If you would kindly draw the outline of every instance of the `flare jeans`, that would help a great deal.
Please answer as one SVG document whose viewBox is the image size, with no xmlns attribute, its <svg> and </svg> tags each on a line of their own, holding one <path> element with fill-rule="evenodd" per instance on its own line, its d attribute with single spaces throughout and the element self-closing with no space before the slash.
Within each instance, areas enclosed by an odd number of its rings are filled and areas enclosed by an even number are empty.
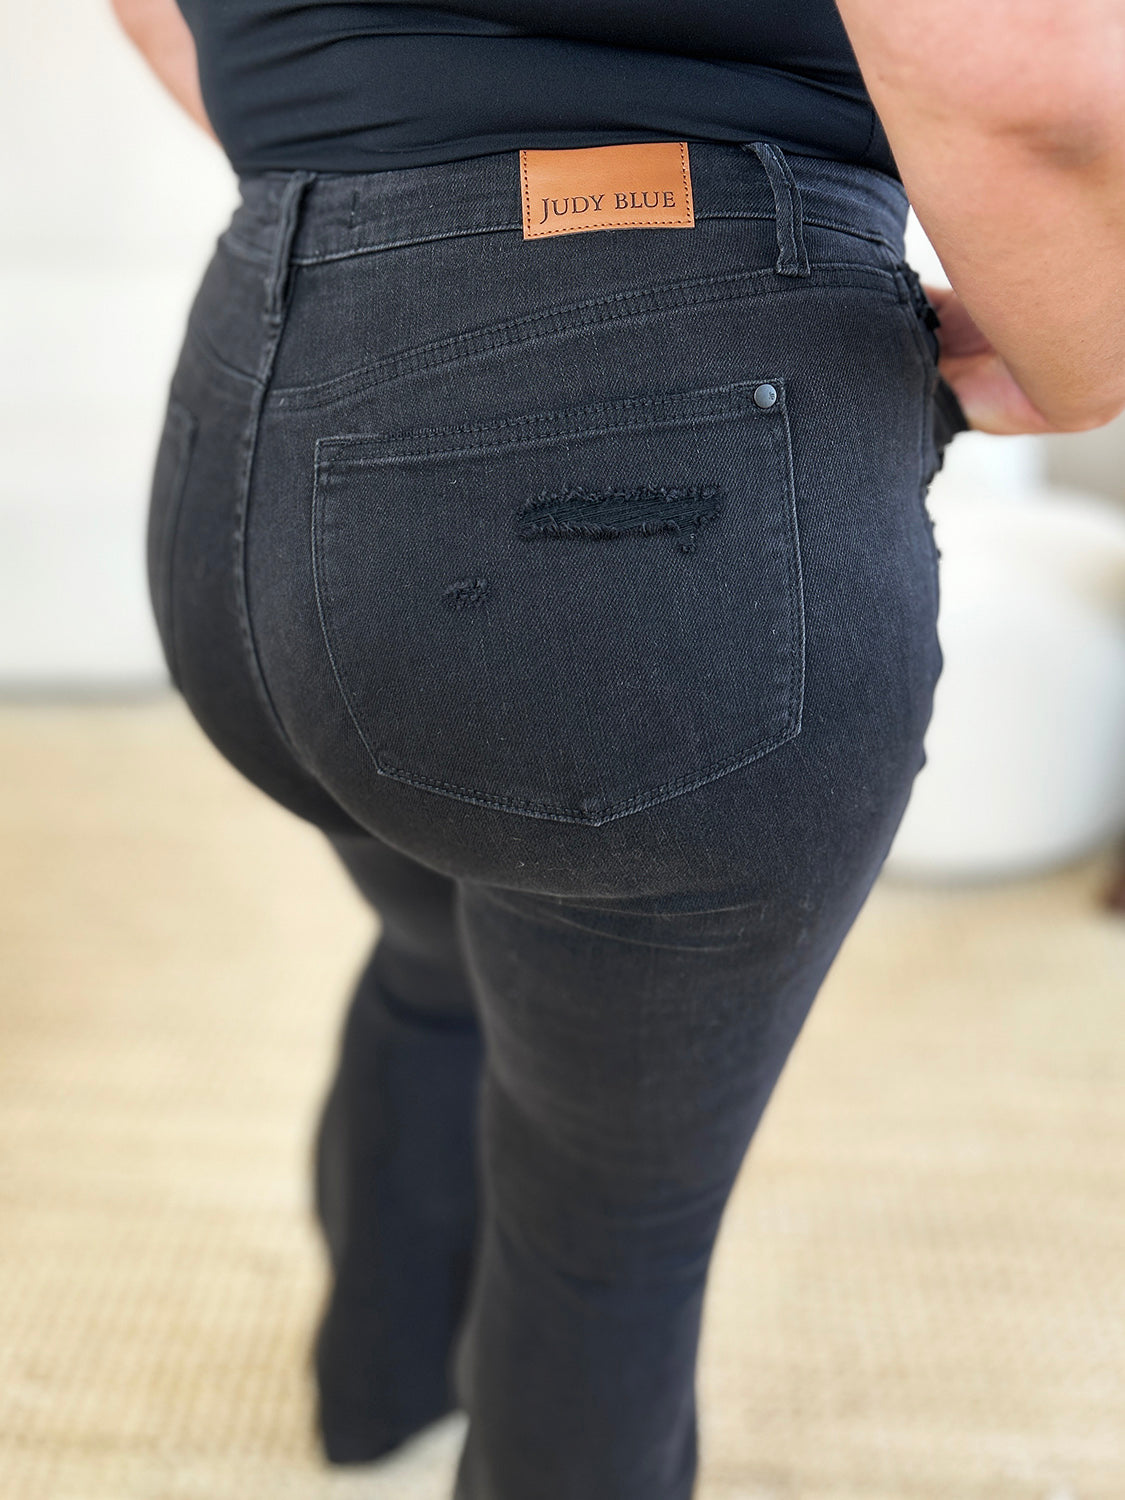
<svg viewBox="0 0 1125 1500">
<path fill-rule="evenodd" d="M 315 1144 L 317 1207 L 331 1263 L 330 1295 L 315 1340 L 319 1433 L 331 1461 L 371 1461 L 455 1406 L 468 1412 L 455 1500 L 689 1500 L 698 1467 L 695 1367 L 708 1265 L 731 1186 L 810 1006 L 885 858 L 919 767 L 941 656 L 937 637 L 938 567 L 925 490 L 964 414 L 938 372 L 934 314 L 903 254 L 906 196 L 882 173 L 765 146 L 690 143 L 696 225 L 522 237 L 518 152 L 367 175 L 283 172 L 248 177 L 192 304 L 155 460 L 147 548 L 153 604 L 172 680 L 219 751 L 275 801 L 323 830 L 382 924 L 353 995 Z"/>
</svg>

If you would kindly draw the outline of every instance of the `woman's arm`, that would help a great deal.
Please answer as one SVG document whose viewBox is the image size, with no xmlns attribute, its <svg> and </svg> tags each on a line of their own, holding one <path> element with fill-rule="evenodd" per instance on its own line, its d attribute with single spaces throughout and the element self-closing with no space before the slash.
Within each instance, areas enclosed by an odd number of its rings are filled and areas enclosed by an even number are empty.
<svg viewBox="0 0 1125 1500">
<path fill-rule="evenodd" d="M 142 54 L 156 76 L 185 110 L 212 138 L 216 138 L 205 111 L 200 88 L 194 41 L 183 17 L 174 0 L 109 0 L 123 29 Z"/>
<path fill-rule="evenodd" d="M 942 305 L 942 367 L 973 425 L 992 431 L 1081 430 L 1105 424 L 1125 407 L 1125 0 L 837 0 L 874 105 L 883 121 L 913 205 L 958 294 Z"/>
</svg>

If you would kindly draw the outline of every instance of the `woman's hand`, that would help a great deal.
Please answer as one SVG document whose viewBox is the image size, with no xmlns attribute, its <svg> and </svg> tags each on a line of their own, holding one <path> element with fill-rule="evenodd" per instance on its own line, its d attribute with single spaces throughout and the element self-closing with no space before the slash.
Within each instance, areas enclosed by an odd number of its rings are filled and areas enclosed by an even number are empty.
<svg viewBox="0 0 1125 1500">
<path fill-rule="evenodd" d="M 936 294 L 933 301 L 945 318 L 942 370 L 976 429 L 999 433 L 1089 430 L 1109 422 L 1125 409 L 1125 299 L 1121 294 L 1121 269 L 1125 261 L 1125 7 L 1122 0 L 995 0 L 836 0 L 878 116 L 884 126 L 908 199 L 958 295 Z"/>
<path fill-rule="evenodd" d="M 976 325 L 953 290 L 926 286 L 924 290 L 941 319 L 938 334 L 940 345 L 939 371 L 956 394 L 972 429 L 999 435 L 1038 434 L 1056 430 L 1029 400 L 989 341 Z"/>
</svg>

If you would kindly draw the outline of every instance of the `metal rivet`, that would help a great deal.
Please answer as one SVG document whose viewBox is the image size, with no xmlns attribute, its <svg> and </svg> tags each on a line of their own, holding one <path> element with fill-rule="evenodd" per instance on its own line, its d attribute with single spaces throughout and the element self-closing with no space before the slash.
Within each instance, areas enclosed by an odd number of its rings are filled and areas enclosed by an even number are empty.
<svg viewBox="0 0 1125 1500">
<path fill-rule="evenodd" d="M 757 386 L 753 392 L 753 400 L 758 407 L 764 410 L 768 410 L 776 404 L 778 397 L 778 393 L 774 385 L 768 383 L 764 383 Z"/>
</svg>

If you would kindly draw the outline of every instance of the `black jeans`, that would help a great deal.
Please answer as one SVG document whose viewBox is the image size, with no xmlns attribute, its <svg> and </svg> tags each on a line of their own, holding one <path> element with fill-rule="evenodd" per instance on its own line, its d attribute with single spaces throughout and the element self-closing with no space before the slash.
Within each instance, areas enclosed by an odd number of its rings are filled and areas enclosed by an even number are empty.
<svg viewBox="0 0 1125 1500">
<path fill-rule="evenodd" d="M 924 491 L 963 415 L 937 372 L 933 315 L 903 257 L 904 193 L 878 172 L 747 145 L 691 144 L 696 226 L 522 238 L 517 153 L 360 176 L 281 172 L 248 179 L 192 307 L 155 467 L 148 550 L 154 606 L 173 679 L 216 747 L 272 798 L 325 830 L 384 925 L 353 999 L 317 1143 L 318 1205 L 334 1269 L 316 1347 L 321 1435 L 333 1460 L 372 1459 L 456 1404 L 471 1419 L 457 1479 L 459 1500 L 687 1500 L 697 1467 L 695 1359 L 708 1262 L 735 1175 L 806 1014 L 885 857 L 919 767 L 938 672 L 937 562 Z"/>
</svg>

